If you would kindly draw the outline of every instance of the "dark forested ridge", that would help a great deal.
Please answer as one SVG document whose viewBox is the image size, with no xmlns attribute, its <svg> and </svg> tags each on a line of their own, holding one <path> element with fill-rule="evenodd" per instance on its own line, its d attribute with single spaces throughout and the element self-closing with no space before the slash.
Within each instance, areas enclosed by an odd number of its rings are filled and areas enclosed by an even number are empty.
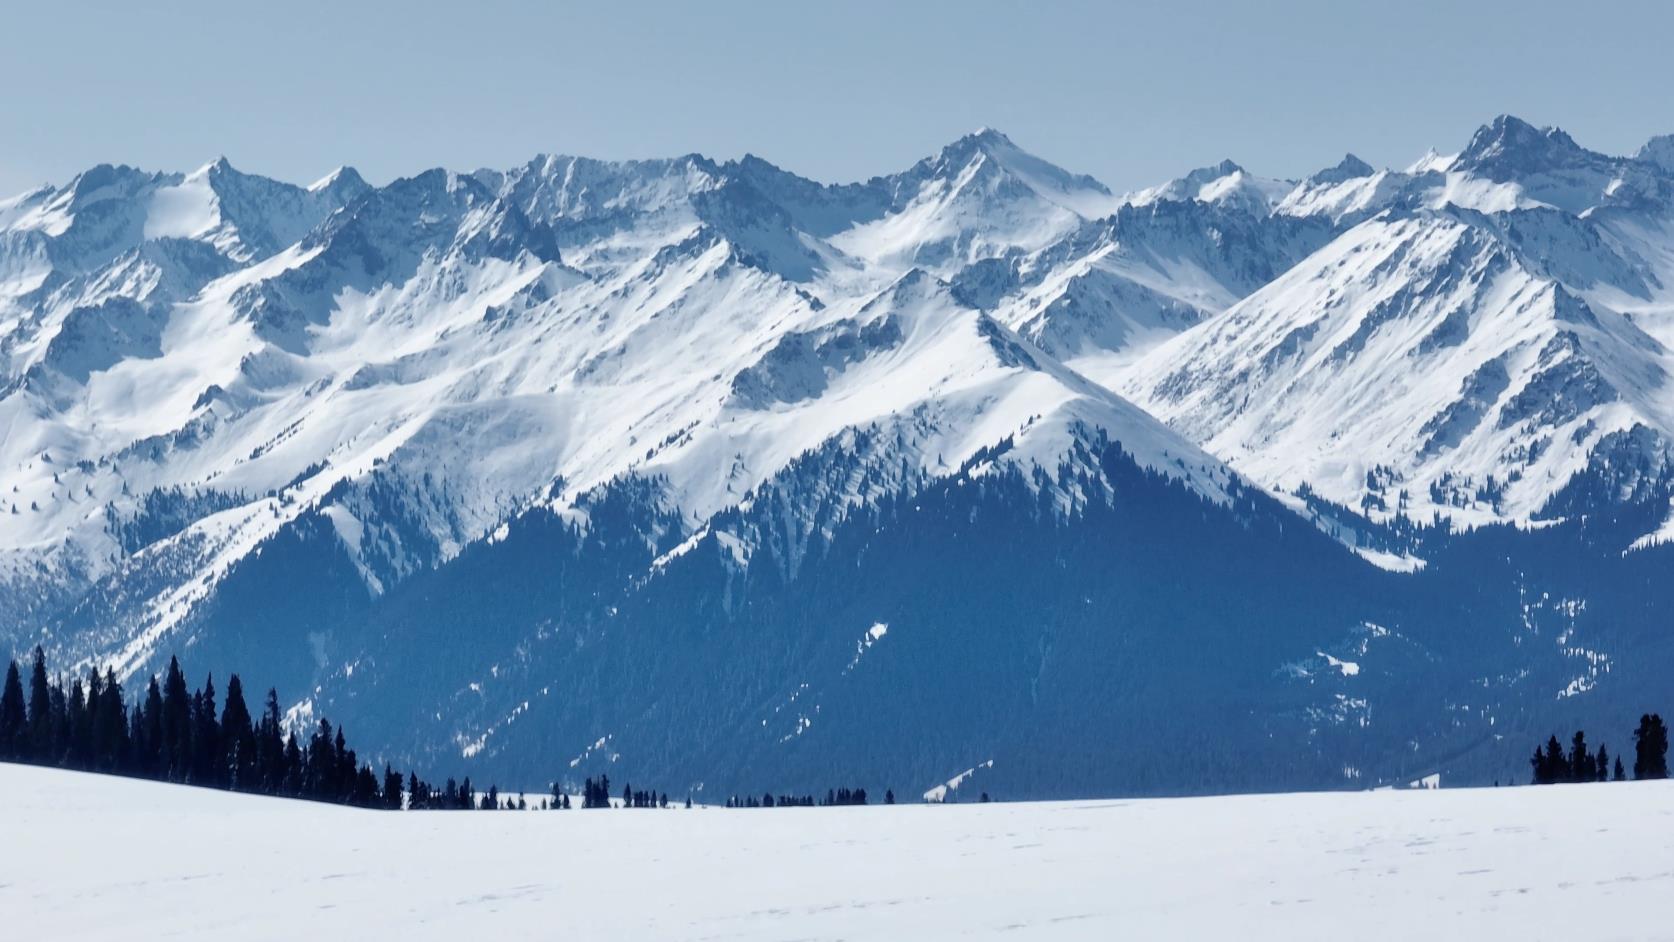
<svg viewBox="0 0 1674 942">
<path fill-rule="evenodd" d="M 1528 743 L 1552 728 L 1601 727 L 1668 696 L 1674 599 L 1674 548 L 1622 549 L 1659 520 L 1668 495 L 1532 529 L 1496 526 L 1462 533 L 1432 522 L 1374 525 L 1343 509 L 1315 504 L 1340 530 L 1335 540 L 1260 490 L 1229 482 L 1229 501 L 1217 502 L 1133 461 L 1116 443 L 1095 443 L 1056 470 L 1023 471 L 975 459 L 953 476 L 869 484 L 901 470 L 868 464 L 865 440 L 810 454 L 695 535 L 664 508 L 656 479 L 619 481 L 580 502 L 586 525 L 539 507 L 516 516 L 499 536 L 369 593 L 326 519 L 310 516 L 234 569 L 180 638 L 204 664 L 261 664 L 283 688 L 316 691 L 310 701 L 402 767 L 467 769 L 477 780 L 547 781 L 554 766 L 597 778 L 623 763 L 678 795 L 819 795 L 834 781 L 891 783 L 912 796 L 976 767 L 972 787 L 1013 798 L 1347 787 L 1402 783 L 1439 771 L 1456 785 L 1524 779 Z M 1418 572 L 1396 573 L 1368 564 L 1345 541 L 1423 558 Z"/>
</svg>

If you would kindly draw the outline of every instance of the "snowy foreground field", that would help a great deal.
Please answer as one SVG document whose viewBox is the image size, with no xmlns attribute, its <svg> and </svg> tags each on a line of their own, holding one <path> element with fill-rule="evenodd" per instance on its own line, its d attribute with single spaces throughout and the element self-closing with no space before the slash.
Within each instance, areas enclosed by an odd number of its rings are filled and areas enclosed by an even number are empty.
<svg viewBox="0 0 1674 942">
<path fill-rule="evenodd" d="M 0 764 L 0 922 L 4 938 L 99 939 L 692 939 L 851 939 L 1032 938 L 1059 939 L 1674 939 L 1674 783 L 1158 800 L 815 809 L 567 812 L 372 812 Z"/>
</svg>

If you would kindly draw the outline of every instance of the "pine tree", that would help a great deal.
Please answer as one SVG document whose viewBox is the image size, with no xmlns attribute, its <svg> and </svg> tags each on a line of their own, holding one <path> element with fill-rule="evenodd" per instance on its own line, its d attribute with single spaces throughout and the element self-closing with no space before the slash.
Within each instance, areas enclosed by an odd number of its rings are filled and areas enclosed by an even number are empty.
<svg viewBox="0 0 1674 942">
<path fill-rule="evenodd" d="M 183 781 L 189 772 L 191 756 L 191 711 L 190 696 L 176 658 L 171 657 L 165 676 L 160 709 L 163 770 L 170 781 Z"/>
<path fill-rule="evenodd" d="M 31 671 L 28 713 L 29 733 L 31 744 L 31 752 L 36 762 L 52 762 L 58 745 L 54 740 L 54 713 L 51 692 L 46 673 L 44 652 L 38 644 L 34 651 L 34 661 Z"/>
<path fill-rule="evenodd" d="M 66 704 L 65 723 L 67 729 L 66 748 L 58 752 L 54 760 L 62 762 L 71 768 L 85 768 L 91 752 L 91 725 L 88 720 L 85 695 L 80 679 L 72 681 Z"/>
<path fill-rule="evenodd" d="M 1614 761 L 1614 767 L 1613 780 L 1618 782 L 1626 780 L 1626 775 L 1624 765 L 1619 755 Z"/>
<path fill-rule="evenodd" d="M 237 673 L 229 677 L 225 703 L 221 714 L 220 729 L 222 740 L 222 763 L 224 770 L 223 780 L 236 790 L 254 790 L 260 787 L 260 774 L 257 762 L 257 750 L 254 727 L 242 693 L 241 681 Z"/>
<path fill-rule="evenodd" d="M 1568 781 L 1570 777 L 1568 762 L 1562 747 L 1554 734 L 1549 739 L 1546 747 L 1545 766 L 1547 774 L 1547 782 L 1559 782 Z"/>
<path fill-rule="evenodd" d="M 309 742 L 304 790 L 305 796 L 327 801 L 334 800 L 339 791 L 337 779 L 338 764 L 333 739 L 333 726 L 322 716 Z"/>
<path fill-rule="evenodd" d="M 271 687 L 266 696 L 263 714 L 256 731 L 257 743 L 257 763 L 259 767 L 260 787 L 262 791 L 273 795 L 281 790 L 285 775 L 285 750 L 283 738 L 283 723 L 278 704 L 276 690 Z"/>
<path fill-rule="evenodd" d="M 386 763 L 383 778 L 382 796 L 384 807 L 391 810 L 401 810 L 403 801 L 402 788 L 402 777 Z"/>
<path fill-rule="evenodd" d="M 40 761 L 57 763 L 62 761 L 67 751 L 70 739 L 70 728 L 68 698 L 61 681 L 53 684 L 49 690 L 48 748 L 46 754 L 39 757 Z"/>
<path fill-rule="evenodd" d="M 1568 762 L 1570 781 L 1579 783 L 1591 781 L 1596 766 L 1586 743 L 1583 731 L 1578 730 L 1574 735 Z"/>
<path fill-rule="evenodd" d="M 354 752 L 347 747 L 344 729 L 340 725 L 332 741 L 331 760 L 334 764 L 332 779 L 336 788 L 335 796 L 336 800 L 351 800 L 355 789 L 357 762 Z"/>
<path fill-rule="evenodd" d="M 195 695 L 196 710 L 193 716 L 193 781 L 210 786 L 224 785 L 224 765 L 215 686 L 211 675 L 206 678 L 205 686 Z"/>
<path fill-rule="evenodd" d="M 1609 755 L 1605 746 L 1601 743 L 1597 753 L 1593 780 L 1601 782 L 1609 782 L 1610 772 Z"/>
<path fill-rule="evenodd" d="M 20 674 L 16 660 L 11 660 L 8 666 L 3 688 L 0 688 L 0 760 L 23 760 L 30 757 L 28 749 L 28 721 Z"/>
<path fill-rule="evenodd" d="M 278 794 L 300 797 L 304 795 L 306 782 L 305 761 L 295 735 L 291 733 L 285 737 L 285 741 Z"/>
<path fill-rule="evenodd" d="M 1668 778 L 1667 756 L 1668 746 L 1668 736 L 1666 727 L 1658 714 L 1642 715 L 1639 727 L 1634 733 L 1636 756 L 1634 767 L 1634 777 L 1638 780 Z"/>
<path fill-rule="evenodd" d="M 103 771 L 128 770 L 131 762 L 131 743 L 123 689 L 113 670 L 107 669 L 98 701 L 92 712 L 95 758 L 98 768 Z"/>
<path fill-rule="evenodd" d="M 142 767 L 149 776 L 163 776 L 168 768 L 167 743 L 163 723 L 163 701 L 158 678 L 153 674 L 149 679 L 144 705 L 140 710 L 140 724 L 143 734 L 143 745 L 139 754 Z"/>
<path fill-rule="evenodd" d="M 887 805 L 891 805 L 895 804 L 895 798 L 892 789 L 886 789 L 884 803 Z"/>
</svg>

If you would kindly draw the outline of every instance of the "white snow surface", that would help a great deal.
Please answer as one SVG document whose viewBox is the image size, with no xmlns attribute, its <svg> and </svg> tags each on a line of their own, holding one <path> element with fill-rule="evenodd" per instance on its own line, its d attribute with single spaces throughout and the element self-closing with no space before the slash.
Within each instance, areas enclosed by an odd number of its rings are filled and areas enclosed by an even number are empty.
<svg viewBox="0 0 1674 942">
<path fill-rule="evenodd" d="M 10 934 L 60 940 L 381 938 L 855 940 L 1184 938 L 1188 939 L 1667 939 L 1674 845 L 1674 782 L 1127 800 L 794 809 L 525 812 L 377 812 L 0 764 L 7 853 L 0 857 L 0 905 Z"/>
</svg>

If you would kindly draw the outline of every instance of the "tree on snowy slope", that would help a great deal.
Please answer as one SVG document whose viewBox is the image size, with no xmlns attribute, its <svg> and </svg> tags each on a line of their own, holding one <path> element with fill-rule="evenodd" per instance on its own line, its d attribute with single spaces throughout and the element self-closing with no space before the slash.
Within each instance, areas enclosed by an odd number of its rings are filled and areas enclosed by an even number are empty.
<svg viewBox="0 0 1674 942">
<path fill-rule="evenodd" d="M 37 649 L 27 702 L 18 665 L 10 661 L 0 693 L 0 760 L 23 762 L 333 802 L 372 808 L 400 808 L 403 802 L 402 777 L 386 764 L 382 779 L 348 747 L 344 731 L 323 718 L 307 746 L 283 732 L 276 691 L 269 690 L 262 719 L 253 727 L 238 676 L 229 679 L 225 708 L 217 718 L 214 681 L 189 692 L 177 661 L 171 659 L 165 682 L 151 676 L 143 699 L 130 710 L 114 671 L 91 670 L 85 682 L 74 678 L 66 692 L 62 683 L 48 680 L 43 654 Z M 414 807 L 470 807 L 472 790 L 468 779 L 458 788 L 449 783 L 449 802 L 432 802 L 431 790 L 413 775 Z"/>
<path fill-rule="evenodd" d="M 1549 738 L 1544 750 L 1537 749 L 1531 760 L 1534 784 L 1549 784 L 1569 780 L 1570 774 L 1569 764 L 1561 745 L 1555 735 Z"/>
<path fill-rule="evenodd" d="M 1655 779 L 1664 779 L 1668 777 L 1667 755 L 1669 746 L 1667 729 L 1659 714 L 1644 714 L 1634 734 L 1636 753 L 1634 776 L 1636 780 Z"/>
<path fill-rule="evenodd" d="M 44 652 L 38 645 L 34 652 L 34 662 L 31 673 L 29 704 L 29 733 L 33 754 L 45 757 L 53 748 L 53 719 L 52 698 L 46 674 Z"/>
<path fill-rule="evenodd" d="M 1584 732 L 1579 730 L 1573 736 L 1569 762 L 1569 780 L 1573 782 L 1589 782 L 1595 779 L 1596 764 L 1587 746 Z"/>
<path fill-rule="evenodd" d="M 243 697 L 241 680 L 234 674 L 229 680 L 220 723 L 225 763 L 223 780 L 234 788 L 251 788 L 257 780 L 255 733 L 247 706 Z"/>
<path fill-rule="evenodd" d="M 21 753 L 27 732 L 27 721 L 20 675 L 16 663 L 10 662 L 3 687 L 0 691 L 0 759 L 16 759 Z"/>
</svg>

